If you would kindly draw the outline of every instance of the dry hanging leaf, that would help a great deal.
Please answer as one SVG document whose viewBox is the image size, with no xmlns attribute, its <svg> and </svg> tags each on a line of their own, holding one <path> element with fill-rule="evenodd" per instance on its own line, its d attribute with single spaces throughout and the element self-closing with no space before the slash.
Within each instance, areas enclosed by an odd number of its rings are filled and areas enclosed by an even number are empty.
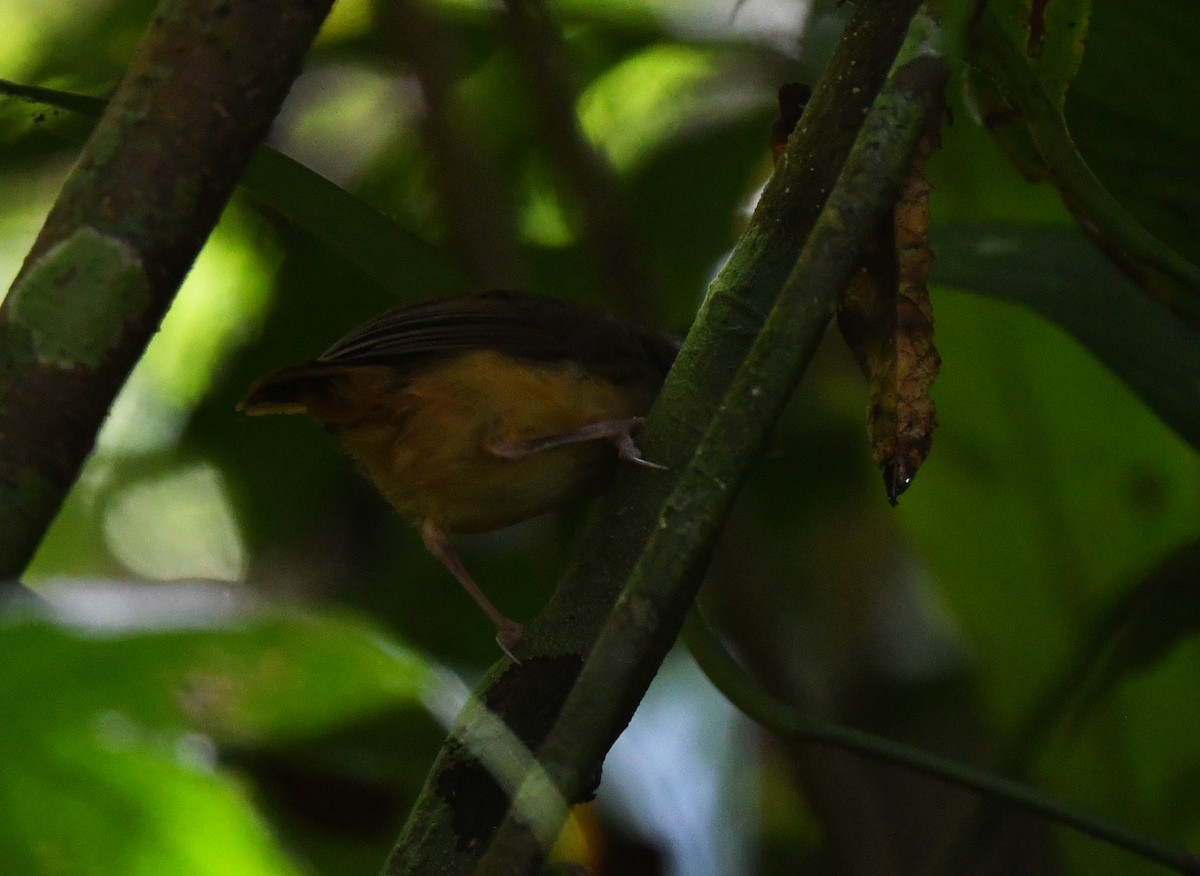
<svg viewBox="0 0 1200 876">
<path fill-rule="evenodd" d="M 940 368 L 940 358 L 933 343 L 933 321 L 926 280 L 934 257 L 928 242 L 929 220 L 928 199 L 931 188 L 924 175 L 924 163 L 937 144 L 936 128 L 931 128 L 919 147 L 891 215 L 882 222 L 870 246 L 862 269 L 852 280 L 842 300 L 838 315 L 840 330 L 870 382 L 871 398 L 868 416 L 868 430 L 873 456 L 883 475 L 889 500 L 894 506 L 929 453 L 936 422 L 935 405 L 928 391 Z"/>
</svg>

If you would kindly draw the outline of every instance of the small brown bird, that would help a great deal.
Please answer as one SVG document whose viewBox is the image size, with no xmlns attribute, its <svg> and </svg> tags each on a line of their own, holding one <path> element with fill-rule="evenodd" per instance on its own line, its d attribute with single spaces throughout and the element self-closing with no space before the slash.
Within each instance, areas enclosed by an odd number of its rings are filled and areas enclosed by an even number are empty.
<svg viewBox="0 0 1200 876">
<path fill-rule="evenodd" d="M 679 342 L 570 302 L 527 293 L 487 292 L 414 304 L 386 312 L 349 333 L 318 358 L 272 372 L 254 383 L 238 407 L 249 414 L 304 413 L 328 430 L 363 467 L 374 484 L 399 513 L 417 523 L 425 546 L 448 568 L 496 626 L 498 643 L 509 656 L 523 636 L 523 627 L 500 612 L 482 592 L 452 549 L 448 533 L 488 531 L 512 524 L 603 489 L 621 459 L 660 469 L 642 458 L 632 437 L 656 396 L 677 352 Z"/>
</svg>

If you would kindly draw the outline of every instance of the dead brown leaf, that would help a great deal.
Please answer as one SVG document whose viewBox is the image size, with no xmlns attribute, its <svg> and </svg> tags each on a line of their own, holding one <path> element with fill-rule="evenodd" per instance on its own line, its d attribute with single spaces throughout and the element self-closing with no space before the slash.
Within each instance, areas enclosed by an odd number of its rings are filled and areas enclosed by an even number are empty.
<svg viewBox="0 0 1200 876">
<path fill-rule="evenodd" d="M 926 281 L 934 256 L 928 242 L 929 224 L 928 201 L 931 187 L 924 175 L 924 163 L 937 145 L 936 128 L 931 128 L 918 150 L 891 215 L 882 222 L 870 246 L 862 269 L 852 280 L 842 300 L 838 315 L 839 328 L 871 384 L 867 426 L 874 459 L 882 472 L 889 500 L 894 506 L 930 452 L 933 432 L 937 425 L 936 410 L 929 389 L 940 368 L 940 357 L 933 342 L 933 319 Z"/>
</svg>

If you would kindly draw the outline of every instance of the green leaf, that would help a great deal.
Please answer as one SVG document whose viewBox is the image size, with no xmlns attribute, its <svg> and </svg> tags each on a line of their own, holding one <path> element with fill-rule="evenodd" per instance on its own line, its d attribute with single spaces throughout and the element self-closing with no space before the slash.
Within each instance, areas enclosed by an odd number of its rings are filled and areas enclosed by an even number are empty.
<svg viewBox="0 0 1200 876">
<path fill-rule="evenodd" d="M 241 180 L 241 186 L 262 205 L 308 232 L 385 290 L 417 288 L 420 298 L 462 291 L 471 284 L 471 278 L 448 256 L 375 208 L 286 155 L 263 145 L 254 154 Z"/>
<path fill-rule="evenodd" d="M 1066 119 L 1081 153 L 1103 184 L 1153 232 L 1193 262 L 1200 262 L 1200 117 L 1193 109 L 1200 105 L 1200 67 L 1194 61 L 1196 45 L 1200 45 L 1200 5 L 1190 0 L 1164 0 L 1155 3 L 1111 2 L 1097 4 L 1088 41 L 1087 54 L 1066 105 Z"/>
<path fill-rule="evenodd" d="M 471 280 L 448 256 L 378 210 L 283 153 L 265 145 L 257 148 L 241 179 L 241 187 L 267 209 L 308 232 L 385 290 L 417 286 L 423 296 L 462 290 Z M 104 99 L 0 80 L 0 95 L 78 113 L 93 119 L 104 109 Z M 80 143 L 87 131 L 79 131 Z"/>
<path fill-rule="evenodd" d="M 365 622 L 351 617 L 274 609 L 258 603 L 236 588 L 196 584 L 141 586 L 108 584 L 49 588 L 49 611 L 10 606 L 0 617 L 0 697 L 9 707 L 0 728 L 0 746 L 20 754 L 0 775 L 0 795 L 10 816 L 0 823 L 0 871 L 8 873 L 69 873 L 276 874 L 296 871 L 237 782 L 217 766 L 213 741 L 243 744 L 282 744 L 401 706 L 418 704 L 435 682 L 430 668 Z"/>
<path fill-rule="evenodd" d="M 935 390 L 942 427 L 918 485 L 907 494 L 897 517 L 946 605 L 970 657 L 993 737 L 1002 740 L 1025 723 L 1033 706 L 1043 702 L 1046 684 L 1074 659 L 1097 614 L 1112 604 L 1126 584 L 1180 544 L 1197 538 L 1200 515 L 1200 456 L 1160 422 L 1137 397 L 1067 335 L 1023 305 L 937 288 L 932 290 L 943 369 Z M 1191 844 L 1197 810 L 1193 799 L 1172 797 L 1180 772 L 1195 768 L 1200 712 L 1195 706 L 1197 649 L 1187 646 L 1111 695 L 1084 726 L 1054 736 L 1033 767 L 1038 784 L 1133 822 L 1157 825 L 1166 834 Z M 1069 868 L 1078 873 L 1133 873 L 1126 861 Z M 1055 727 L 1077 700 L 1068 694 L 1046 718 Z M 1091 856 L 1112 859 L 1111 849 Z M 1118 328 L 1120 315 L 1108 314 Z"/>
<path fill-rule="evenodd" d="M 1089 163 L 1095 156 L 1088 143 L 1075 137 L 1064 116 L 1063 91 L 1067 84 L 1064 77 L 1071 64 L 1055 64 L 1055 73 L 1047 78 L 1038 58 L 1030 54 L 1031 33 L 1013 24 L 1025 21 L 1013 1 L 986 6 L 972 35 L 973 61 L 991 81 L 979 91 L 983 120 L 1010 157 L 1032 178 L 1039 178 L 1029 146 L 1071 210 L 1142 287 L 1196 325 L 1200 325 L 1200 266 L 1188 257 L 1194 246 L 1180 251 L 1178 241 L 1187 239 L 1188 227 L 1197 221 L 1189 201 L 1180 206 L 1185 227 L 1180 228 L 1179 216 L 1161 211 L 1136 211 L 1116 194 L 1119 175 L 1098 173 Z M 1123 60 L 1122 71 L 1137 69 L 1141 59 L 1128 53 L 1126 33 L 1109 31 L 1109 49 Z M 1155 90 L 1176 90 L 1174 81 L 1146 82 L 1139 90 L 1139 97 Z M 1144 147 L 1153 154 L 1168 149 L 1171 144 L 1156 137 Z M 1188 10 L 1180 9 L 1185 21 L 1198 18 L 1194 3 Z M 1097 26 L 1091 35 L 1103 46 L 1106 28 Z M 1032 3 L 1032 8 L 1047 11 L 1054 1 Z M 1126 19 L 1125 26 L 1144 31 L 1144 25 Z M 1078 76 L 1082 79 L 1090 64 L 1086 58 Z M 1101 94 L 1108 85 L 1108 76 L 1098 84 Z M 1135 189 L 1144 192 L 1146 180 L 1138 180 Z M 1184 23 L 1182 29 L 1189 33 L 1192 25 Z M 1164 238 L 1164 229 L 1174 230 Z"/>
<path fill-rule="evenodd" d="M 751 80 L 744 68 L 746 59 L 734 52 L 671 43 L 651 46 L 631 55 L 599 77 L 580 95 L 578 109 L 581 127 L 590 140 L 601 149 L 617 171 L 626 173 L 672 142 L 706 133 L 745 116 L 749 111 L 761 109 L 764 102 L 760 83 Z"/>
<path fill-rule="evenodd" d="M 1200 567 L 1200 541 L 1192 541 L 1172 552 L 1147 575 L 1143 577 L 1120 599 L 1113 618 L 1119 626 L 1112 648 L 1103 661 L 1087 694 L 1081 711 L 1105 695 L 1118 683 L 1131 675 L 1144 672 L 1160 663 L 1180 644 L 1200 633 L 1200 600 L 1196 600 L 1197 572 Z"/>
<path fill-rule="evenodd" d="M 200 751 L 189 751 L 185 742 L 159 739 L 114 715 L 98 716 L 91 727 L 54 728 L 30 745 L 27 739 L 0 779 L 0 796 L 7 814 L 0 832 L 0 869 L 7 873 L 113 876 L 120 874 L 171 874 L 175 876 L 213 876 L 234 873 L 244 876 L 279 876 L 301 872 L 276 844 L 235 779 L 215 772 Z"/>
<path fill-rule="evenodd" d="M 1144 402 L 1195 448 L 1200 448 L 1200 403 L 1196 389 L 1200 384 L 1200 335 L 1148 298 L 1074 227 L 992 222 L 942 222 L 933 229 L 935 260 L 931 281 L 1017 302 L 1034 309 L 1069 332 L 1137 393 Z"/>
<path fill-rule="evenodd" d="M 1068 336 L 1022 306 L 936 288 L 933 297 L 943 369 L 935 390 L 941 423 L 936 448 L 923 469 L 921 486 L 907 494 L 900 517 L 970 641 L 996 714 L 1014 722 L 1041 689 L 1042 680 L 1074 652 L 1080 632 L 1098 606 L 1108 604 L 1121 586 L 1177 545 L 1196 536 L 1200 510 L 1200 456 L 1155 417 L 1142 402 Z"/>
</svg>

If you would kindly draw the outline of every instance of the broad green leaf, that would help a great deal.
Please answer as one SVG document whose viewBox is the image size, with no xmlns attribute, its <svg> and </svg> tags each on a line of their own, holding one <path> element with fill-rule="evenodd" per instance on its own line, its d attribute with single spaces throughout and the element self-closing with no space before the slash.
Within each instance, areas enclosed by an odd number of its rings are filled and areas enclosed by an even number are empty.
<svg viewBox="0 0 1200 876">
<path fill-rule="evenodd" d="M 1127 584 L 1177 546 L 1200 536 L 1200 456 L 1160 422 L 1130 391 L 1071 338 L 1023 306 L 939 288 L 933 293 L 943 370 L 935 389 L 942 429 L 917 487 L 906 495 L 897 515 L 947 606 L 974 664 L 995 737 L 1003 740 L 1026 722 L 1048 687 L 1072 661 L 1095 618 Z M 1035 768 L 1037 785 L 1135 823 L 1155 824 L 1182 843 L 1193 842 L 1200 809 L 1194 800 L 1173 795 L 1179 772 L 1200 769 L 1193 740 L 1200 731 L 1200 708 L 1194 695 L 1198 651 L 1192 642 L 1115 692 L 1090 714 L 1087 724 L 1056 735 Z M 1067 872 L 1139 873 L 1108 850 L 1082 844 L 1070 852 L 1086 862 Z M 1070 717 L 1075 698 L 1064 696 L 1051 720 Z M 995 262 L 996 272 L 1032 270 Z M 1107 315 L 1119 327 L 1123 310 Z M 1020 265 L 1019 251 L 1007 254 Z"/>
<path fill-rule="evenodd" d="M 1076 215 L 1148 292 L 1167 302 L 1194 325 L 1200 325 L 1200 273 L 1189 227 L 1198 221 L 1187 196 L 1154 209 L 1153 199 L 1144 197 L 1145 189 L 1159 190 L 1153 178 L 1139 179 L 1132 187 L 1141 192 L 1142 210 L 1129 200 L 1127 186 L 1119 186 L 1122 174 L 1103 171 L 1103 151 L 1092 150 L 1086 137 L 1104 129 L 1102 124 L 1088 126 L 1086 114 L 1081 125 L 1077 110 L 1065 118 L 1063 96 L 1074 61 L 1057 65 L 1048 77 L 1040 59 L 1029 51 L 1032 32 L 1021 27 L 1030 14 L 1014 2 L 989 4 L 981 14 L 972 37 L 973 61 L 991 81 L 978 91 L 982 118 L 1005 151 L 1032 178 L 1038 178 L 1037 161 Z M 1109 7 L 1142 8 L 1128 4 L 1102 4 L 1104 11 L 1094 24 L 1079 77 L 1088 69 L 1094 41 L 1099 51 L 1120 59 L 1121 77 L 1138 85 L 1124 92 L 1133 98 L 1121 112 L 1136 119 L 1140 101 L 1159 103 L 1148 95 L 1170 89 L 1182 101 L 1178 106 L 1190 106 L 1187 78 L 1179 95 L 1177 83 L 1126 73 L 1140 68 L 1141 59 L 1130 52 L 1129 31 L 1155 42 L 1156 19 L 1134 21 L 1130 11 L 1122 21 Z M 1151 132 L 1143 146 L 1146 155 L 1168 152 L 1179 137 L 1167 141 Z M 1187 8 L 1179 7 L 1181 32 L 1191 33 L 1200 14 L 1193 3 Z M 1058 0 L 1068 5 L 1059 25 L 1070 29 L 1082 26 L 1070 10 L 1076 7 L 1072 0 Z M 1030 5 L 1041 14 L 1033 16 L 1049 28 L 1051 1 Z M 1082 107 L 1097 106 L 1095 96 L 1085 94 Z M 1098 93 L 1106 91 L 1111 76 L 1100 79 Z M 1119 115 L 1107 120 L 1125 128 Z M 1064 38 L 1052 44 L 1062 46 L 1070 42 Z M 1125 28 L 1117 31 L 1114 20 Z"/>
<path fill-rule="evenodd" d="M 1034 309 L 1069 332 L 1137 393 L 1145 403 L 1194 447 L 1200 449 L 1200 335 L 1147 297 L 1074 227 L 992 222 L 988 223 L 944 222 L 934 227 L 933 240 L 937 257 L 932 271 L 932 281 L 1018 302 Z"/>
<path fill-rule="evenodd" d="M 1200 563 L 1200 542 L 1193 541 L 1177 549 L 1138 582 L 1119 600 L 1114 619 L 1116 627 L 1112 649 L 1105 657 L 1083 707 L 1107 694 L 1116 684 L 1132 675 L 1145 672 L 1161 662 L 1180 644 L 1200 633 L 1200 600 L 1195 599 Z"/>
<path fill-rule="evenodd" d="M 353 617 L 275 609 L 256 602 L 236 588 L 196 584 L 136 586 L 111 583 L 50 587 L 45 592 L 49 610 L 11 605 L 0 619 L 0 697 L 9 706 L 0 728 L 0 745 L 22 755 L 0 774 L 0 799 L 9 815 L 0 826 L 0 873 L 274 874 L 295 872 L 239 784 L 216 764 L 214 743 L 282 744 L 417 702 L 432 689 L 434 674 L 421 660 L 386 639 L 377 629 Z"/>
<path fill-rule="evenodd" d="M 1066 104 L 1066 120 L 1083 156 L 1107 188 L 1157 235 L 1195 263 L 1200 261 L 1200 112 L 1200 66 L 1195 63 L 1196 46 L 1200 44 L 1200 5 L 1190 0 L 1165 0 L 1151 4 L 1128 2 L 1097 3 L 1084 61 Z"/>
<path fill-rule="evenodd" d="M 22 746 L 0 779 L 0 803 L 7 815 L 0 829 L 0 871 L 16 874 L 68 874 L 72 876 L 217 876 L 236 873 L 240 876 L 281 876 L 303 872 L 280 848 L 234 777 L 217 772 L 203 746 L 162 736 L 128 721 L 116 711 L 94 716 L 91 725 L 48 729 L 37 740 L 20 739 Z"/>
<path fill-rule="evenodd" d="M 462 290 L 470 279 L 449 257 L 370 205 L 284 154 L 268 146 L 261 146 L 253 155 L 241 181 L 242 188 L 267 209 L 308 232 L 353 265 L 358 270 L 385 290 L 418 287 L 423 295 Z M 13 99 L 58 108 L 93 118 L 103 110 L 103 99 L 0 80 L 0 93 Z"/>
<path fill-rule="evenodd" d="M 990 703 L 1008 721 L 1016 720 L 1067 658 L 1097 607 L 1110 601 L 1117 589 L 1180 543 L 1200 533 L 1200 456 L 1154 416 L 1128 389 L 1066 335 L 1023 307 L 935 288 L 933 297 L 943 369 L 935 390 L 941 424 L 935 450 L 922 471 L 922 484 L 907 495 L 899 513 L 980 661 Z"/>
<path fill-rule="evenodd" d="M 118 704 L 131 719 L 167 730 L 198 729 L 221 741 L 276 742 L 321 732 L 346 721 L 401 703 L 415 702 L 433 679 L 422 660 L 386 639 L 380 631 L 353 617 L 270 608 L 256 603 L 251 594 L 234 586 L 198 584 L 131 585 L 98 583 L 44 587 L 52 610 L 51 619 L 8 617 L 3 627 L 4 667 L 13 671 L 0 685 L 18 685 L 31 676 L 54 691 L 38 698 L 46 710 L 60 710 L 63 717 L 86 709 L 99 710 Z M 40 714 L 15 716 L 16 722 L 43 720 Z"/>
</svg>

